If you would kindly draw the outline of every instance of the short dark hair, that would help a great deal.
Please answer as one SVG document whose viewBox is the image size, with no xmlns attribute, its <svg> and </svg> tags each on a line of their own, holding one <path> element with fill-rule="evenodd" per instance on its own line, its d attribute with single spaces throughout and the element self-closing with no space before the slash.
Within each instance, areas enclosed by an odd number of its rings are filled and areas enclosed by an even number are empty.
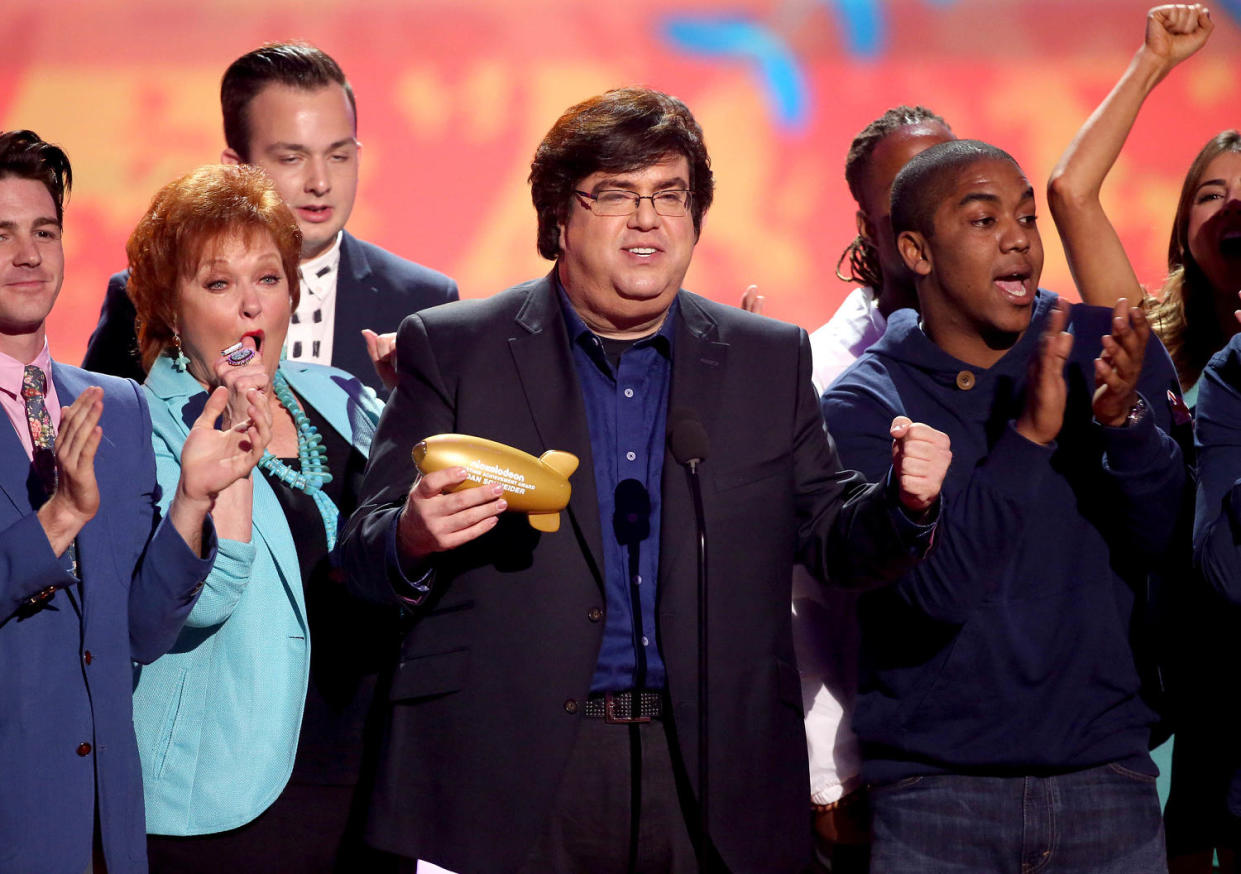
<svg viewBox="0 0 1241 874">
<path fill-rule="evenodd" d="M 559 228 L 578 182 L 596 172 L 624 173 L 653 165 L 671 153 L 685 156 L 690 167 L 691 211 L 696 234 L 700 232 L 702 217 L 713 202 L 714 180 L 701 128 L 681 99 L 651 89 L 634 87 L 611 90 L 570 107 L 554 124 L 537 149 L 528 175 L 538 219 L 538 252 L 544 257 L 555 261 L 559 254 Z"/>
<path fill-rule="evenodd" d="M 43 183 L 47 189 L 54 203 L 57 222 L 63 225 L 63 205 L 72 183 L 72 172 L 68 157 L 60 147 L 43 141 L 35 132 L 23 129 L 0 133 L 0 178 L 13 177 L 29 179 Z"/>
<path fill-rule="evenodd" d="M 980 161 L 1005 160 L 1020 169 L 1020 165 L 1005 150 L 977 140 L 955 140 L 934 145 L 912 158 L 896 176 L 891 191 L 891 218 L 894 234 L 898 235 L 907 230 L 915 230 L 928 237 L 932 236 L 934 215 L 961 170 Z"/>
<path fill-rule="evenodd" d="M 357 113 L 355 97 L 351 86 L 336 61 L 317 47 L 304 42 L 267 43 L 240 57 L 231 64 L 223 75 L 220 94 L 226 144 L 245 161 L 250 161 L 250 124 L 247 111 L 250 103 L 267 86 L 274 83 L 308 91 L 317 90 L 335 84 L 343 87 L 353 112 L 356 126 Z"/>
</svg>

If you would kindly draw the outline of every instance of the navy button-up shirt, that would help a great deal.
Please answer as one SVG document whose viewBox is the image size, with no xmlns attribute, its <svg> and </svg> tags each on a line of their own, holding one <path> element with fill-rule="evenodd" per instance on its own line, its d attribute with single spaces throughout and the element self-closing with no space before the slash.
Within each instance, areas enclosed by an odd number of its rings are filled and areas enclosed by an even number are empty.
<svg viewBox="0 0 1241 874">
<path fill-rule="evenodd" d="M 666 674 L 658 646 L 655 612 L 660 536 L 660 496 L 675 321 L 678 305 L 675 299 L 659 332 L 633 343 L 620 354 L 618 368 L 609 363 L 605 342 L 586 327 L 560 288 L 560 297 L 588 422 L 603 540 L 606 608 L 601 649 L 590 691 L 609 692 L 639 687 L 663 688 Z"/>
</svg>

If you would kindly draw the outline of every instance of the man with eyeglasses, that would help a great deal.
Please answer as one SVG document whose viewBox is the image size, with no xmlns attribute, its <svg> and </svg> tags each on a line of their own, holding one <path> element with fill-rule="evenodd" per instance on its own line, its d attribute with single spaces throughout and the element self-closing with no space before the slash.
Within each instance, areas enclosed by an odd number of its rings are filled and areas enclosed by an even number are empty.
<svg viewBox="0 0 1241 874">
<path fill-rule="evenodd" d="M 893 423 L 893 470 L 874 486 L 840 467 L 817 410 L 806 334 L 798 328 L 708 301 L 680 289 L 714 190 L 701 130 L 681 100 L 652 90 L 621 88 L 571 107 L 537 149 L 530 175 L 541 253 L 556 263 L 550 274 L 487 299 L 453 304 L 407 318 L 397 338 L 400 379 L 379 427 L 359 504 L 343 540 L 344 563 L 351 582 L 373 598 L 406 604 L 412 616 L 389 697 L 387 742 L 371 807 L 369 836 L 378 846 L 460 872 L 787 872 L 799 870 L 809 855 L 805 745 L 788 607 L 792 563 L 798 559 L 839 585 L 879 585 L 912 567 L 928 546 L 950 453 L 942 434 L 903 418 Z M 507 514 L 499 485 L 452 491 L 466 480 L 463 468 L 418 475 L 409 454 L 416 441 L 444 431 L 487 437 L 537 455 L 556 448 L 581 459 L 559 531 L 540 534 L 520 514 Z M 685 454 L 698 456 L 709 541 L 708 840 L 699 839 L 697 527 Z"/>
</svg>

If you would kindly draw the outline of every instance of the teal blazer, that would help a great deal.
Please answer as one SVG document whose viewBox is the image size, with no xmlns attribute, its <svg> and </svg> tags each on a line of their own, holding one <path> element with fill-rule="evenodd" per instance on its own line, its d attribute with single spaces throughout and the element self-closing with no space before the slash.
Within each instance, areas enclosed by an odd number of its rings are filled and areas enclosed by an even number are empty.
<svg viewBox="0 0 1241 874">
<path fill-rule="evenodd" d="M 292 772 L 309 678 L 310 644 L 301 573 L 293 538 L 279 501 L 263 474 L 255 473 L 250 543 L 220 539 L 215 564 L 177 642 L 167 654 L 135 672 L 134 719 L 142 767 L 147 833 L 182 836 L 213 833 L 238 827 L 255 819 L 281 794 Z M 325 366 L 285 361 L 280 369 L 297 395 L 365 456 L 368 452 L 381 407 L 373 391 L 345 372 Z M 168 502 L 179 476 L 179 454 L 192 424 L 206 402 L 207 392 L 187 373 L 175 371 L 169 358 L 161 355 L 143 383 L 152 417 L 157 476 Z"/>
</svg>

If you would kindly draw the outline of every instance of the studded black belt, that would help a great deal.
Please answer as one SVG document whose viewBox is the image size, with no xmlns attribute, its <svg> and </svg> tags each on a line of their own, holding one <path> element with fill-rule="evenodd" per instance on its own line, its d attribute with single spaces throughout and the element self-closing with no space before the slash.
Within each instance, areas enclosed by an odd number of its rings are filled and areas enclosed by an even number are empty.
<svg viewBox="0 0 1241 874">
<path fill-rule="evenodd" d="M 584 701 L 583 716 L 587 718 L 596 718 L 603 719 L 610 723 L 643 723 L 662 717 L 664 694 L 657 690 L 637 690 L 592 695 Z"/>
</svg>

